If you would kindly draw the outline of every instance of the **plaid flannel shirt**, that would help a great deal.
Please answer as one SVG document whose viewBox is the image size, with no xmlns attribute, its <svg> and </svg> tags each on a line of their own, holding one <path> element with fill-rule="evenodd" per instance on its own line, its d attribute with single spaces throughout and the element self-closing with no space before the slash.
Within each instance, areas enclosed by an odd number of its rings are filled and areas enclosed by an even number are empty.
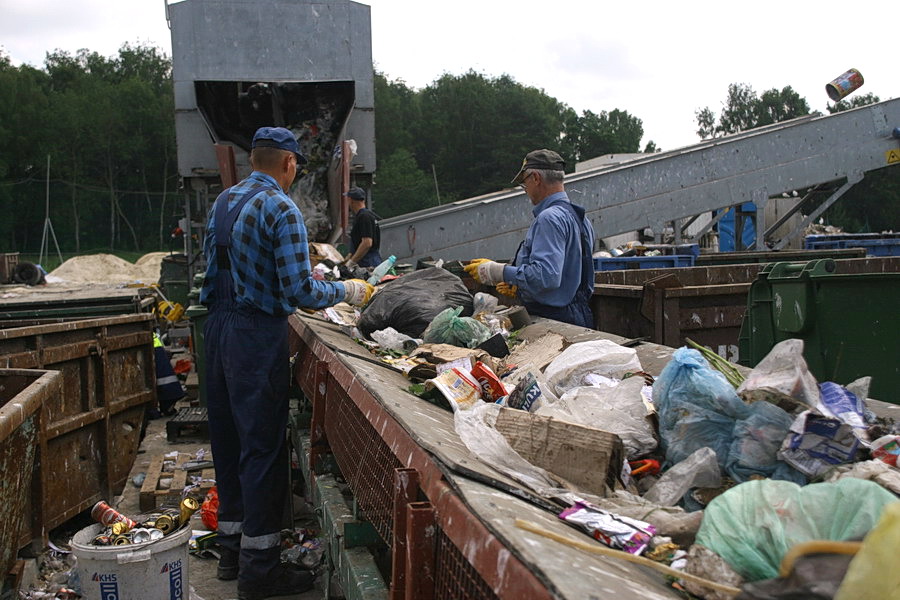
<svg viewBox="0 0 900 600">
<path fill-rule="evenodd" d="M 235 205 L 235 198 L 245 190 L 263 185 L 273 186 L 276 190 L 262 190 L 253 195 L 240 212 L 231 234 L 232 246 L 228 252 L 237 303 L 254 307 L 266 313 L 278 316 L 292 314 L 296 307 L 319 308 L 333 305 L 345 299 L 344 284 L 316 280 L 311 277 L 307 232 L 301 212 L 270 175 L 255 171 L 251 175 L 231 188 L 228 195 L 229 208 Z M 214 284 L 218 270 L 215 237 L 215 208 L 209 212 L 204 248 L 207 267 L 200 298 L 201 303 L 208 306 L 216 302 Z"/>
</svg>

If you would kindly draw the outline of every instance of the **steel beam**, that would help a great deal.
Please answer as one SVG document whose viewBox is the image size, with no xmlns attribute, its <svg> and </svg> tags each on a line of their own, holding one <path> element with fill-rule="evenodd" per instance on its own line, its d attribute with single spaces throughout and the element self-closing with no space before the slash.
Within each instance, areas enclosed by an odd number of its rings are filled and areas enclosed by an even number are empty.
<svg viewBox="0 0 900 600">
<path fill-rule="evenodd" d="M 411 502 L 407 507 L 406 531 L 405 598 L 409 600 L 433 600 L 435 587 L 435 551 L 436 547 L 435 512 L 430 502 Z"/>
<path fill-rule="evenodd" d="M 413 469 L 399 468 L 394 470 L 393 491 L 393 524 L 394 528 L 393 537 L 394 543 L 392 549 L 392 568 L 390 592 L 390 600 L 401 600 L 405 598 L 407 532 L 407 509 L 409 504 L 415 501 L 419 486 L 418 473 Z"/>
</svg>

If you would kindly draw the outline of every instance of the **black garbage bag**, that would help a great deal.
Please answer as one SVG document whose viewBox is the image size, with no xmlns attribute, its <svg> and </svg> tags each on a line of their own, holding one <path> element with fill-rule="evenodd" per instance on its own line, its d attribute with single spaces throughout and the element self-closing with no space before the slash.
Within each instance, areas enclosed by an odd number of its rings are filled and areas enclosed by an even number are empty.
<svg viewBox="0 0 900 600">
<path fill-rule="evenodd" d="M 400 332 L 415 338 L 420 338 L 426 327 L 439 313 L 448 308 L 463 306 L 460 316 L 471 316 L 473 309 L 473 298 L 459 277 L 441 268 L 433 267 L 416 271 L 385 284 L 363 311 L 357 325 L 364 336 L 369 337 L 371 332 L 391 327 Z"/>
</svg>

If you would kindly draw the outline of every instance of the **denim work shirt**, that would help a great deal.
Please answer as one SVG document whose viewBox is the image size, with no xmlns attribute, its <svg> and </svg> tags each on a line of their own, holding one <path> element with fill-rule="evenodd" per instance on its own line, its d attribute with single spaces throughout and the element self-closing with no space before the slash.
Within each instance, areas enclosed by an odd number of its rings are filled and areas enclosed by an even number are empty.
<svg viewBox="0 0 900 600">
<path fill-rule="evenodd" d="M 243 192 L 256 186 L 265 185 L 275 189 L 262 189 L 254 194 L 241 211 L 231 233 L 232 247 L 228 250 L 236 302 L 240 305 L 251 306 L 271 315 L 280 316 L 292 314 L 296 307 L 319 308 L 330 306 L 345 299 L 345 290 L 343 284 L 312 279 L 308 251 L 308 236 L 302 213 L 271 176 L 254 170 L 251 175 L 230 189 L 228 195 L 229 209 L 236 204 L 236 200 Z M 215 302 L 215 286 L 217 266 L 214 206 L 209 212 L 204 248 L 207 266 L 200 298 L 201 303 L 208 306 Z"/>
<path fill-rule="evenodd" d="M 586 229 L 591 249 L 594 242 L 592 227 L 585 217 L 582 223 L 578 223 L 569 207 L 563 206 L 570 201 L 565 192 L 557 192 L 545 198 L 532 209 L 535 219 L 528 230 L 524 241 L 515 258 L 515 266 L 509 265 L 504 267 L 503 277 L 505 282 L 518 286 L 518 294 L 523 301 L 558 307 L 565 306 L 572 302 L 581 283 L 582 273 L 582 255 L 581 228 Z"/>
</svg>

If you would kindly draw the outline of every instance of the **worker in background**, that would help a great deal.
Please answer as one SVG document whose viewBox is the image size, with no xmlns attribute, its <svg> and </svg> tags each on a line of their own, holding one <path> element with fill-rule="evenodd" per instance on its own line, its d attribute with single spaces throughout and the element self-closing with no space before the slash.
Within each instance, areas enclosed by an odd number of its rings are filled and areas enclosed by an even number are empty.
<svg viewBox="0 0 900 600">
<path fill-rule="evenodd" d="M 595 283 L 592 255 L 594 239 L 593 227 L 585 217 L 585 209 L 570 202 L 563 185 L 565 163 L 558 153 L 541 148 L 527 154 L 520 169 L 513 182 L 524 190 L 534 206 L 532 211 L 535 217 L 511 265 L 505 265 L 486 259 L 475 259 L 464 269 L 480 283 L 497 287 L 501 293 L 517 296 L 530 314 L 586 327 L 593 328 L 593 317 L 589 305 Z"/>
<path fill-rule="evenodd" d="M 172 416 L 176 414 L 175 404 L 185 396 L 183 387 L 172 366 L 170 357 L 158 333 L 154 332 L 154 350 L 157 399 L 159 407 L 159 413 L 163 416 Z"/>
<path fill-rule="evenodd" d="M 374 267 L 383 262 L 380 253 L 380 229 L 378 223 L 380 217 L 366 206 L 366 194 L 360 187 L 353 187 L 346 194 L 350 201 L 350 208 L 354 215 L 354 222 L 350 234 L 351 250 L 345 261 L 346 266 L 351 269 L 356 266 L 365 267 Z"/>
<path fill-rule="evenodd" d="M 252 600 L 302 592 L 313 587 L 314 574 L 280 563 L 280 537 L 288 488 L 288 469 L 286 439 L 289 383 L 288 317 L 298 308 L 324 308 L 342 301 L 362 306 L 372 294 L 372 286 L 361 280 L 330 282 L 313 280 L 308 255 L 307 232 L 302 214 L 287 194 L 299 167 L 306 162 L 292 133 L 285 128 L 261 127 L 252 138 L 250 160 L 253 171 L 246 179 L 221 193 L 210 211 L 204 248 L 207 266 L 200 302 L 210 308 L 204 330 L 207 362 L 206 378 L 209 428 L 219 496 L 218 542 L 222 550 L 217 574 L 220 579 L 238 579 L 238 598 Z"/>
</svg>

